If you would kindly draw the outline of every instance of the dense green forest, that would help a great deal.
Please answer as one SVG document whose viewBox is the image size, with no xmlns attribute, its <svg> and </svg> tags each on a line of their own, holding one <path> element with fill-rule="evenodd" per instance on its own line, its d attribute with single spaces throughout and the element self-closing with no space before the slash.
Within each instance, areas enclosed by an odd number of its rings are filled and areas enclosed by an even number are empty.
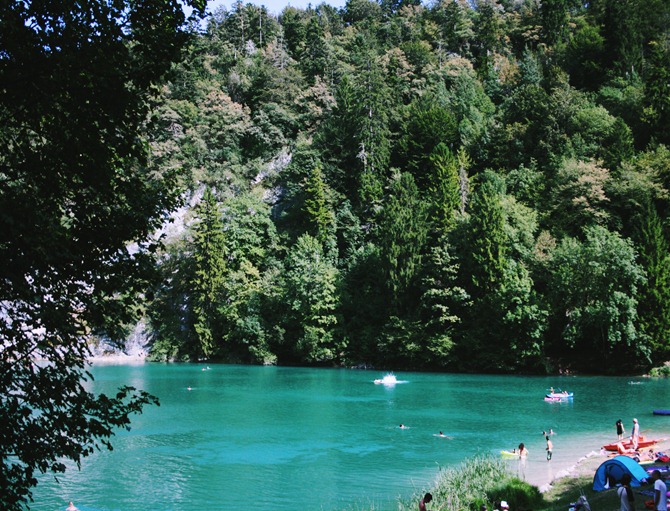
<svg viewBox="0 0 670 511">
<path fill-rule="evenodd" d="M 186 230 L 167 239 L 159 257 L 160 286 L 147 290 L 147 315 L 154 360 L 217 360 L 246 363 L 332 365 L 456 371 L 621 373 L 645 370 L 670 358 L 670 3 L 664 0 L 443 0 L 423 5 L 417 0 L 349 0 L 342 10 L 323 4 L 305 9 L 286 7 L 278 16 L 252 4 L 217 10 L 202 24 L 194 24 L 187 50 L 157 95 L 144 135 L 152 148 L 151 171 L 175 177 L 185 205 Z"/>
</svg>

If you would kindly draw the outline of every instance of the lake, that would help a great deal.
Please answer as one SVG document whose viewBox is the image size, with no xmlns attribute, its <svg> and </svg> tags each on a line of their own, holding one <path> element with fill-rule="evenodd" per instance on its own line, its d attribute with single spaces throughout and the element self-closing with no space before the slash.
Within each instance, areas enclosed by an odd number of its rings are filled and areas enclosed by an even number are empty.
<svg viewBox="0 0 670 511">
<path fill-rule="evenodd" d="M 670 408 L 670 386 L 667 380 L 638 378 L 500 376 L 397 372 L 399 383 L 391 387 L 372 383 L 385 374 L 379 371 L 178 364 L 143 364 L 135 365 L 95 365 L 93 389 L 110 393 L 124 383 L 146 390 L 160 398 L 161 407 L 148 407 L 142 415 L 134 417 L 132 431 L 120 431 L 113 440 L 114 452 L 102 451 L 83 461 L 81 471 L 70 470 L 56 482 L 48 475 L 36 489 L 33 511 L 59 511 L 71 500 L 83 511 L 238 511 L 246 507 L 272 511 L 360 509 L 374 503 L 376 510 L 393 509 L 396 498 L 430 487 L 440 467 L 452 467 L 477 454 L 497 454 L 524 441 L 530 452 L 525 475 L 529 482 L 541 485 L 582 456 L 615 439 L 615 421 L 621 417 L 629 434 L 636 416 L 644 433 L 656 437 L 670 430 L 670 417 L 651 415 L 654 408 Z M 575 392 L 572 402 L 545 403 L 543 396 L 551 386 Z M 553 461 L 546 462 L 543 429 L 555 431 Z M 435 436 L 441 431 L 450 438 Z"/>
</svg>

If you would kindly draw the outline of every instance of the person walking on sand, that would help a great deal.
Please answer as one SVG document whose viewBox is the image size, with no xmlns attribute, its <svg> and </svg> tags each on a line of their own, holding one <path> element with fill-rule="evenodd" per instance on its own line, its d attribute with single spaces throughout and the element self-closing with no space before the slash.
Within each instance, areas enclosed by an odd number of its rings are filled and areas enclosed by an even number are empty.
<svg viewBox="0 0 670 511">
<path fill-rule="evenodd" d="M 633 426 L 631 438 L 632 447 L 633 451 L 638 449 L 639 435 L 639 430 L 640 432 L 638 420 L 635 417 L 633 420 Z"/>
<path fill-rule="evenodd" d="M 430 503 L 432 500 L 432 494 L 430 493 L 426 493 L 419 503 L 419 511 L 427 511 L 426 504 Z"/>
<path fill-rule="evenodd" d="M 552 459 L 553 449 L 553 444 L 548 435 L 546 437 L 546 452 L 547 450 L 546 456 L 548 462 Z"/>
<path fill-rule="evenodd" d="M 622 421 L 623 420 L 619 419 L 616 422 L 616 429 L 618 437 L 619 440 L 623 440 L 623 436 L 625 432 L 624 426 Z"/>
<path fill-rule="evenodd" d="M 519 458 L 518 467 L 518 477 L 523 480 L 527 479 L 526 478 L 526 463 L 529 452 L 527 448 L 525 447 L 524 443 L 520 443 L 518 447 Z"/>
<path fill-rule="evenodd" d="M 617 493 L 620 499 L 621 506 L 620 507 L 620 511 L 634 511 L 635 506 L 634 503 L 634 493 L 630 486 L 631 480 L 631 476 L 627 473 L 623 473 L 621 480 L 621 486 L 617 489 Z"/>
<path fill-rule="evenodd" d="M 657 511 L 667 511 L 667 487 L 665 483 L 661 478 L 660 470 L 654 470 L 652 473 L 652 478 L 654 481 L 654 509 Z"/>
</svg>

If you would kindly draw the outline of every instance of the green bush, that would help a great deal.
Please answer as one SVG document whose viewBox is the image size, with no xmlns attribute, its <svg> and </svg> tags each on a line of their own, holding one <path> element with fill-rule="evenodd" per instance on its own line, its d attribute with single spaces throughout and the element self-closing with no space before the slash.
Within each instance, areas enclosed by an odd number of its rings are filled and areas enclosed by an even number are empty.
<svg viewBox="0 0 670 511">
<path fill-rule="evenodd" d="M 490 456 L 479 456 L 466 460 L 457 467 L 446 469 L 441 469 L 432 488 L 424 489 L 415 493 L 410 500 L 400 500 L 398 507 L 399 511 L 415 510 L 419 501 L 427 490 L 434 496 L 431 508 L 436 511 L 461 511 L 465 510 L 478 511 L 481 504 L 486 504 L 488 509 L 493 509 L 493 503 L 505 499 L 515 511 L 520 511 L 543 508 L 545 504 L 541 494 L 537 488 L 511 475 L 508 465 L 504 460 Z"/>
<path fill-rule="evenodd" d="M 544 504 L 544 500 L 538 488 L 524 481 L 514 478 L 494 487 L 493 489 L 487 492 L 488 502 L 492 503 L 503 500 L 507 501 L 511 509 L 518 511 L 525 511 L 542 508 Z"/>
<path fill-rule="evenodd" d="M 670 377 L 670 365 L 665 365 L 660 367 L 652 368 L 650 372 L 650 376 L 655 377 Z"/>
</svg>

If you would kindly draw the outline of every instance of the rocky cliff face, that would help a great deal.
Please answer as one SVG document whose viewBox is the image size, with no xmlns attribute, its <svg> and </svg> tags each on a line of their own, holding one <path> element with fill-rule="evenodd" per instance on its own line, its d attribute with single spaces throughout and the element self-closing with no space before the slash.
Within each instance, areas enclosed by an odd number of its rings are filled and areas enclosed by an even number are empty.
<svg viewBox="0 0 670 511">
<path fill-rule="evenodd" d="M 143 362 L 149 351 L 149 337 L 145 320 L 141 319 L 135 326 L 128 338 L 120 342 L 114 341 L 107 338 L 97 337 L 90 343 L 91 355 L 90 360 L 94 362 L 117 362 L 121 363 L 130 362 Z"/>
</svg>

